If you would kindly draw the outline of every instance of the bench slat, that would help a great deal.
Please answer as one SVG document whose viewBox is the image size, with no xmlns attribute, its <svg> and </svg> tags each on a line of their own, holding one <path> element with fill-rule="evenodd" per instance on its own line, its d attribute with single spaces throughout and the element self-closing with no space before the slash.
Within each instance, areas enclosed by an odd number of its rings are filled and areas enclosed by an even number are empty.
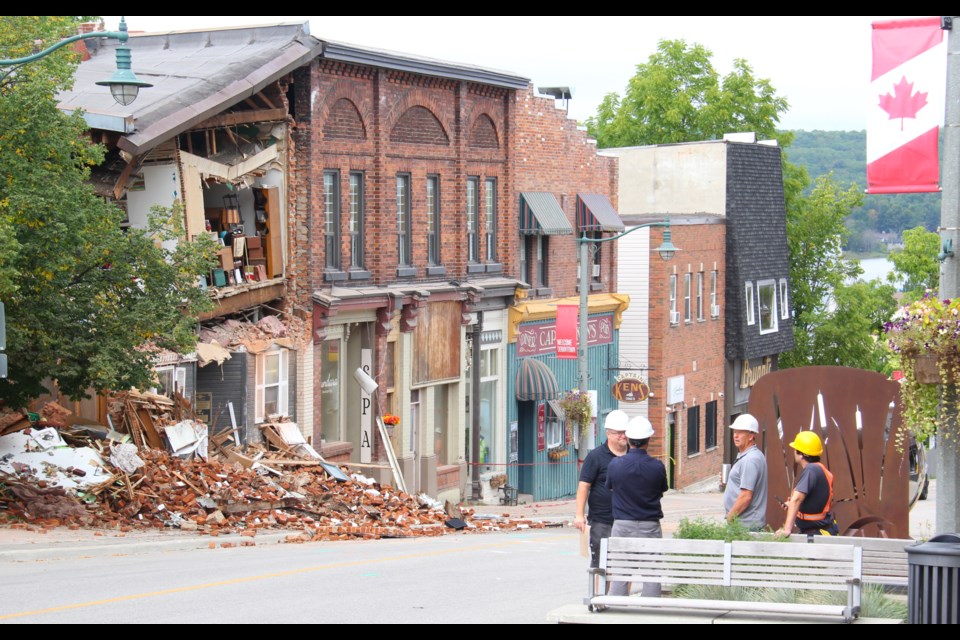
<svg viewBox="0 0 960 640">
<path fill-rule="evenodd" d="M 597 596 L 591 600 L 591 604 L 597 605 L 660 608 L 686 608 L 716 611 L 743 611 L 797 614 L 850 617 L 847 607 L 839 605 L 824 605 L 766 602 L 711 600 L 690 599 L 654 598 L 638 596 Z"/>
<path fill-rule="evenodd" d="M 732 544 L 734 556 L 769 556 L 777 558 L 790 557 L 794 558 L 841 559 L 853 559 L 854 548 L 847 545 L 810 545 L 805 543 L 775 542 L 733 541 Z"/>
</svg>

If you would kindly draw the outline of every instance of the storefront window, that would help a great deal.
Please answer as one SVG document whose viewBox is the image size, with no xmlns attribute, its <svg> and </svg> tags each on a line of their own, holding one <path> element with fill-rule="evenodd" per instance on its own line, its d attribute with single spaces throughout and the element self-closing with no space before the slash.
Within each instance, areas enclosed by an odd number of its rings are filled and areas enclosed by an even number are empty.
<svg viewBox="0 0 960 640">
<path fill-rule="evenodd" d="M 322 426 L 323 439 L 329 442 L 342 440 L 340 425 L 341 392 L 340 381 L 340 363 L 341 343 L 339 339 L 323 341 L 321 358 Z"/>
</svg>

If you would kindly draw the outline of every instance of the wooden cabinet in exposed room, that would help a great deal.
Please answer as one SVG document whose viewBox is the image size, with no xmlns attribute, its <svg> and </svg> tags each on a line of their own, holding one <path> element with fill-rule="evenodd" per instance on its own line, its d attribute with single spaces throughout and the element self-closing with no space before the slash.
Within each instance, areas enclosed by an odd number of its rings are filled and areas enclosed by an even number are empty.
<svg viewBox="0 0 960 640">
<path fill-rule="evenodd" d="M 262 242 L 268 278 L 282 277 L 284 269 L 283 265 L 282 222 L 280 207 L 279 189 L 274 187 L 253 189 L 254 195 L 255 222 L 256 234 L 262 238 Z"/>
</svg>

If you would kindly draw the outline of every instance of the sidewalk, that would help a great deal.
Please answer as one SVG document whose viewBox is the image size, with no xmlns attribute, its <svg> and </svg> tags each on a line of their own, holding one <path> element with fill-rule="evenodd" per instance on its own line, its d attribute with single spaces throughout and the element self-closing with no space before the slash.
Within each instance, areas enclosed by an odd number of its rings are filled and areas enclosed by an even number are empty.
<svg viewBox="0 0 960 640">
<path fill-rule="evenodd" d="M 0 526 L 0 561 L 39 561 L 69 557 L 75 558 L 152 552 L 280 543 L 297 534 L 295 530 L 259 530 L 254 538 L 236 534 L 212 536 L 174 529 L 122 532 L 107 530 L 57 528 L 48 531 Z M 687 493 L 670 490 L 662 499 L 664 515 L 662 526 L 664 535 L 672 535 L 683 518 L 721 519 L 725 516 L 722 506 L 722 494 L 718 491 Z M 575 499 L 519 504 L 515 506 L 473 506 L 476 516 L 489 515 L 552 522 L 571 526 L 575 513 Z M 936 481 L 931 479 L 927 500 L 918 502 L 910 514 L 910 531 L 913 538 L 927 538 L 935 534 L 935 509 Z"/>
</svg>

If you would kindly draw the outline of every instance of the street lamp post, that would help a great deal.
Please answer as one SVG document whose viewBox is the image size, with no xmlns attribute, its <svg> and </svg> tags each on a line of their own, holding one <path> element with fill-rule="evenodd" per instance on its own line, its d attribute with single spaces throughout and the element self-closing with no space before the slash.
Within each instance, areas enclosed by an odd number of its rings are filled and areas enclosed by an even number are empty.
<svg viewBox="0 0 960 640">
<path fill-rule="evenodd" d="M 679 249 L 672 244 L 669 217 L 666 220 L 641 224 L 621 233 L 606 238 L 588 238 L 585 234 L 578 238 L 580 266 L 579 283 L 580 292 L 579 315 L 578 365 L 579 369 L 579 388 L 582 393 L 588 389 L 587 374 L 587 337 L 588 315 L 589 263 L 588 248 L 590 243 L 597 244 L 614 241 L 642 228 L 664 227 L 664 236 L 661 244 L 657 251 L 663 260 L 670 260 Z"/>
<path fill-rule="evenodd" d="M 0 67 L 12 67 L 0 73 L 0 84 L 19 68 L 31 62 L 38 60 L 67 45 L 78 41 L 93 38 L 116 38 L 121 44 L 116 48 L 116 60 L 117 70 L 109 79 L 96 82 L 97 85 L 108 86 L 116 102 L 125 106 L 131 104 L 136 98 L 140 88 L 146 88 L 154 85 L 138 79 L 131 69 L 131 52 L 127 46 L 128 34 L 125 18 L 122 18 L 119 27 L 119 31 L 101 31 L 79 34 L 60 41 L 44 50 L 32 55 L 14 59 L 0 59 Z"/>
</svg>

